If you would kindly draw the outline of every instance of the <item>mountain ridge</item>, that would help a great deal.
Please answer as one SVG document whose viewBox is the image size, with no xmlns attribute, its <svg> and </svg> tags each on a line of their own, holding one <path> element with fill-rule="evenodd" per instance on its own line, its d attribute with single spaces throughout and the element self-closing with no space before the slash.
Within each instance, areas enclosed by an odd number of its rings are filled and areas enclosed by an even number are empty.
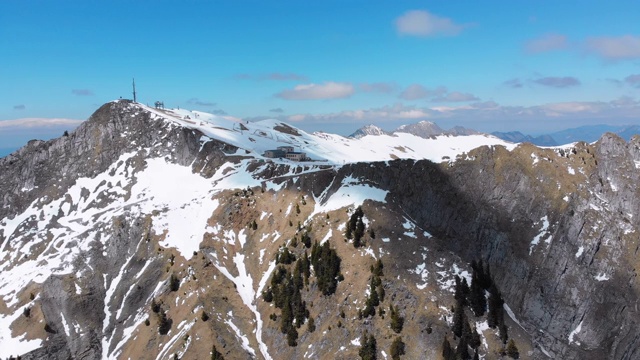
<svg viewBox="0 0 640 360">
<path fill-rule="evenodd" d="M 484 259 L 504 295 L 506 323 L 524 358 L 591 358 L 634 359 L 640 330 L 632 306 L 639 292 L 634 273 L 640 200 L 634 185 L 639 179 L 638 137 L 628 143 L 609 133 L 594 144 L 581 143 L 550 149 L 496 142 L 492 136 L 438 137 L 408 144 L 413 135 L 376 136 L 372 141 L 387 148 L 375 157 L 366 138 L 351 141 L 328 134 L 308 134 L 282 123 L 244 124 L 185 110 L 161 112 L 121 100 L 103 105 L 84 126 L 64 137 L 47 142 L 35 141 L 0 162 L 0 224 L 1 268 L 7 280 L 0 282 L 1 316 L 0 342 L 11 345 L 0 356 L 31 351 L 22 358 L 121 358 L 209 357 L 213 345 L 227 358 L 356 358 L 365 329 L 378 340 L 378 355 L 389 354 L 392 340 L 399 335 L 389 327 L 389 315 L 358 318 L 370 293 L 371 268 L 378 259 L 385 263 L 381 283 L 385 293 L 381 308 L 397 307 L 406 324 L 401 334 L 409 358 L 440 356 L 443 339 L 456 340 L 450 336 L 455 276 L 471 278 L 471 260 Z M 317 331 L 297 327 L 297 346 L 291 346 L 281 330 L 284 314 L 261 296 L 272 285 L 279 257 L 285 250 L 302 259 L 307 235 L 312 242 L 327 243 L 343 259 L 335 295 L 319 293 L 315 267 L 302 295 Z M 307 146 L 318 157 L 338 151 L 325 161 L 296 162 L 264 158 L 260 152 L 279 143 Z M 487 359 L 499 359 L 500 333 L 468 313 L 483 342 L 478 351 Z M 360 206 L 363 212 L 364 246 L 359 248 L 346 236 L 345 227 Z M 450 151 L 416 147 L 449 147 L 453 137 L 473 143 Z M 163 320 L 170 328 L 162 334 Z M 599 300 L 590 299 L 595 290 Z"/>
</svg>

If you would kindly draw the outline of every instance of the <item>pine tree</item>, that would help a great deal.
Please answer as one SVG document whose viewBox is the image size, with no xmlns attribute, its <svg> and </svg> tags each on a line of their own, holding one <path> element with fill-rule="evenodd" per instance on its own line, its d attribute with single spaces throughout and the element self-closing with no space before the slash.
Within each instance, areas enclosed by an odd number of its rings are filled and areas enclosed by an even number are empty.
<svg viewBox="0 0 640 360">
<path fill-rule="evenodd" d="M 492 284 L 489 290 L 490 293 L 488 306 L 489 310 L 487 317 L 489 327 L 494 328 L 500 325 L 501 322 L 503 322 L 503 306 L 504 302 L 500 293 L 495 284 Z"/>
<path fill-rule="evenodd" d="M 461 337 L 463 329 L 463 323 L 467 321 L 461 299 L 459 299 L 456 304 L 454 308 L 453 320 L 452 331 L 457 337 Z"/>
<path fill-rule="evenodd" d="M 467 294 L 469 291 L 468 286 L 466 286 L 466 290 L 461 278 L 457 275 L 455 275 L 455 278 L 454 299 L 462 304 L 462 306 L 466 306 L 467 304 Z M 466 281 L 465 279 L 465 283 L 466 285 Z"/>
<path fill-rule="evenodd" d="M 506 354 L 510 357 L 514 359 L 518 359 L 519 357 L 519 352 L 517 347 L 513 339 L 510 339 L 507 345 L 506 350 Z"/>
<path fill-rule="evenodd" d="M 404 322 L 404 318 L 398 313 L 398 309 L 392 305 L 390 305 L 391 322 L 390 326 L 393 331 L 397 333 L 399 333 L 402 331 Z"/>
<path fill-rule="evenodd" d="M 463 324 L 461 337 L 465 339 L 468 345 L 469 344 L 470 344 L 472 337 L 472 331 L 468 321 L 464 321 Z"/>
<path fill-rule="evenodd" d="M 390 352 L 391 356 L 393 360 L 399 360 L 402 355 L 405 355 L 405 343 L 403 342 L 401 337 L 396 337 L 392 343 L 391 345 Z"/>
<path fill-rule="evenodd" d="M 476 327 L 474 325 L 471 330 L 471 338 L 468 342 L 471 347 L 475 349 L 477 349 L 481 344 L 481 339 L 480 335 L 477 331 Z"/>
<path fill-rule="evenodd" d="M 174 275 L 176 274 L 172 274 L 170 278 L 169 285 L 170 291 L 175 292 L 179 290 L 180 282 L 180 280 Z"/>
<path fill-rule="evenodd" d="M 442 348 L 442 354 L 443 360 L 450 360 L 455 359 L 455 353 L 448 340 L 446 336 L 445 336 L 443 341 Z"/>
<path fill-rule="evenodd" d="M 502 344 L 506 344 L 508 339 L 508 333 L 507 326 L 502 322 L 499 327 L 499 332 L 501 340 L 504 343 Z"/>
<path fill-rule="evenodd" d="M 362 360 L 377 360 L 377 345 L 375 337 L 372 335 L 368 335 L 366 330 L 361 339 L 361 347 L 359 351 L 359 355 Z"/>
<path fill-rule="evenodd" d="M 297 330 L 292 326 L 290 326 L 287 332 L 287 341 L 289 346 L 293 347 L 297 346 L 297 342 L 298 336 Z"/>
<path fill-rule="evenodd" d="M 224 359 L 223 355 L 219 352 L 217 350 L 215 345 L 214 344 L 212 351 L 212 353 L 211 360 L 224 360 Z"/>
<path fill-rule="evenodd" d="M 457 346 L 455 354 L 457 359 L 462 360 L 470 360 L 471 358 L 468 352 L 468 345 L 466 339 L 463 337 L 461 337 Z"/>
<path fill-rule="evenodd" d="M 471 309 L 476 317 L 483 316 L 486 311 L 486 305 L 485 291 L 482 285 L 481 275 L 474 269 L 473 272 L 472 281 L 469 296 L 469 302 Z"/>
<path fill-rule="evenodd" d="M 160 335 L 166 335 L 169 331 L 171 327 L 172 323 L 172 321 L 171 320 L 167 318 L 166 314 L 164 311 L 160 311 L 157 315 L 158 319 L 158 331 Z"/>
<path fill-rule="evenodd" d="M 314 332 L 316 327 L 315 326 L 315 322 L 313 317 L 309 317 L 307 325 L 307 331 L 310 333 Z"/>
<path fill-rule="evenodd" d="M 203 310 L 201 314 L 201 320 L 205 322 L 208 321 L 209 317 L 209 315 Z"/>
</svg>

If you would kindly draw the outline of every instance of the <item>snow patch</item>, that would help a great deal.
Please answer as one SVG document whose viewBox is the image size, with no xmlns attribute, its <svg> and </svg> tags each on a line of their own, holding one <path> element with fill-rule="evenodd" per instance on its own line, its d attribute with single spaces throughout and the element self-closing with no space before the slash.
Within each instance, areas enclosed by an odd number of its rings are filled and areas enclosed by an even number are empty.
<svg viewBox="0 0 640 360">
<path fill-rule="evenodd" d="M 583 322 L 582 320 L 577 327 L 569 334 L 568 339 L 569 343 L 573 343 L 574 341 L 574 337 L 578 334 L 580 333 Z"/>
</svg>

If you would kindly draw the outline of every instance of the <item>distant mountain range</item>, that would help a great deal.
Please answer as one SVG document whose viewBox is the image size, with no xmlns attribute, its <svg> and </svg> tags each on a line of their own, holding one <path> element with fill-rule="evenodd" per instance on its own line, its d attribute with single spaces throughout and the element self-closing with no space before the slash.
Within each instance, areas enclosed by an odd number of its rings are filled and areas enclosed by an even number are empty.
<svg viewBox="0 0 640 360">
<path fill-rule="evenodd" d="M 475 130 L 465 128 L 461 126 L 456 126 L 448 130 L 445 130 L 441 128 L 435 123 L 427 121 L 422 121 L 412 124 L 402 125 L 390 132 L 384 130 L 374 124 L 367 125 L 357 130 L 348 137 L 355 138 L 361 138 L 368 135 L 392 135 L 398 133 L 406 133 L 425 138 L 429 138 L 440 135 L 453 135 L 457 136 L 466 135 L 476 135 L 481 133 Z"/>
<path fill-rule="evenodd" d="M 580 141 L 584 141 L 590 143 L 598 140 L 603 134 L 608 132 L 616 134 L 628 142 L 635 135 L 640 133 L 640 125 L 626 125 L 622 126 L 604 125 L 589 125 L 536 136 L 528 135 L 518 131 L 506 132 L 492 132 L 491 135 L 510 142 L 517 143 L 528 142 L 540 146 L 556 146 Z M 361 138 L 368 135 L 392 135 L 398 133 L 407 133 L 424 138 L 428 138 L 440 135 L 452 135 L 456 136 L 467 135 L 481 134 L 481 132 L 459 126 L 454 127 L 448 130 L 443 129 L 433 122 L 426 121 L 422 121 L 414 124 L 402 125 L 392 131 L 386 131 L 372 124 L 362 127 L 349 136 L 352 138 Z"/>
</svg>

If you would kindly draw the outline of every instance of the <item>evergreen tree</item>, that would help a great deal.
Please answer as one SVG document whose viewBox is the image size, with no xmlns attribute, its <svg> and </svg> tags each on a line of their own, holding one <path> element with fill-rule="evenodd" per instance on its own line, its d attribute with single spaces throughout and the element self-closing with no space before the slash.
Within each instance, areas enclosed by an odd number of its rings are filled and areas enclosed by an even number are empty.
<svg viewBox="0 0 640 360">
<path fill-rule="evenodd" d="M 456 304 L 454 308 L 453 321 L 452 330 L 454 334 L 458 337 L 462 336 L 463 327 L 465 322 L 467 321 L 461 299 L 459 299 Z"/>
<path fill-rule="evenodd" d="M 377 360 L 377 345 L 375 337 L 372 335 L 368 335 L 366 330 L 361 339 L 361 347 L 359 351 L 359 355 L 362 360 Z"/>
<path fill-rule="evenodd" d="M 390 352 L 391 356 L 393 360 L 399 360 L 400 356 L 405 355 L 405 343 L 403 342 L 401 337 L 396 337 L 392 343 L 391 345 Z"/>
<path fill-rule="evenodd" d="M 470 346 L 475 349 L 477 349 L 481 344 L 481 339 L 480 335 L 477 331 L 476 327 L 474 325 L 471 330 L 471 338 L 468 342 L 469 346 Z"/>
<path fill-rule="evenodd" d="M 465 340 L 469 346 L 472 338 L 472 331 L 468 321 L 464 321 L 463 324 L 461 337 L 466 339 Z"/>
<path fill-rule="evenodd" d="M 304 284 L 308 286 L 310 274 L 310 261 L 306 249 L 301 260 L 302 264 L 302 268 L 304 279 Z"/>
<path fill-rule="evenodd" d="M 291 264 L 294 260 L 295 262 L 295 255 L 289 251 L 288 247 L 283 246 L 276 256 L 276 264 Z"/>
<path fill-rule="evenodd" d="M 201 320 L 205 322 L 208 321 L 209 317 L 209 315 L 203 310 L 201 314 Z"/>
<path fill-rule="evenodd" d="M 402 331 L 404 322 L 404 318 L 400 315 L 397 308 L 392 305 L 390 305 L 391 325 L 390 323 L 391 328 L 394 332 L 399 333 Z"/>
<path fill-rule="evenodd" d="M 211 360 L 224 360 L 224 358 L 222 354 L 218 351 L 217 350 L 215 345 L 214 344 L 212 351 L 212 353 Z"/>
<path fill-rule="evenodd" d="M 180 282 L 180 281 L 172 272 L 172 276 L 171 274 L 169 282 L 169 287 L 170 291 L 175 292 L 179 290 Z"/>
<path fill-rule="evenodd" d="M 464 284 L 462 279 L 457 275 L 455 275 L 454 299 L 462 304 L 462 306 L 466 306 L 468 304 L 467 301 L 467 295 L 469 292 L 468 284 L 466 287 L 466 278 L 464 282 Z"/>
<path fill-rule="evenodd" d="M 513 339 L 510 339 L 507 345 L 506 350 L 506 354 L 510 357 L 514 359 L 518 359 L 519 357 L 519 352 L 517 347 Z"/>
<path fill-rule="evenodd" d="M 318 288 L 322 291 L 323 295 L 327 296 L 336 292 L 337 284 L 340 280 L 340 268 L 341 260 L 335 249 L 331 249 L 328 241 L 320 246 L 316 242 L 312 249 L 311 262 L 314 268 L 317 279 Z"/>
<path fill-rule="evenodd" d="M 160 335 L 166 335 L 169 331 L 171 327 L 172 323 L 172 321 L 171 320 L 167 318 L 166 314 L 164 311 L 160 311 L 157 315 L 158 321 L 158 331 Z"/>
<path fill-rule="evenodd" d="M 504 302 L 500 293 L 495 284 L 492 284 L 489 290 L 490 294 L 488 307 L 489 309 L 487 317 L 489 327 L 494 328 L 498 327 L 503 321 L 503 306 Z"/>
<path fill-rule="evenodd" d="M 499 327 L 499 332 L 501 340 L 504 343 L 502 344 L 506 344 L 508 339 L 508 333 L 507 326 L 502 322 Z"/>
<path fill-rule="evenodd" d="M 292 326 L 290 326 L 287 332 L 287 341 L 289 346 L 293 347 L 297 346 L 297 342 L 298 336 L 297 330 Z"/>
<path fill-rule="evenodd" d="M 384 266 L 381 259 L 377 259 L 376 263 L 375 264 L 372 268 L 371 271 L 374 276 L 382 277 L 383 276 L 383 272 Z"/>
<path fill-rule="evenodd" d="M 483 316 L 486 311 L 486 305 L 485 291 L 482 285 L 481 275 L 474 269 L 473 272 L 472 281 L 469 296 L 469 302 L 471 309 L 477 318 L 478 317 Z"/>
<path fill-rule="evenodd" d="M 443 360 L 451 360 L 455 359 L 455 354 L 446 336 L 445 336 L 443 341 L 442 348 L 442 354 Z"/>
<path fill-rule="evenodd" d="M 311 333 L 315 331 L 315 322 L 313 317 L 309 317 L 307 325 L 307 330 L 310 334 Z"/>
<path fill-rule="evenodd" d="M 455 354 L 457 359 L 462 360 L 470 360 L 471 358 L 468 352 L 468 345 L 466 339 L 463 337 L 461 337 L 456 348 L 456 350 Z"/>
<path fill-rule="evenodd" d="M 474 355 L 473 360 L 480 360 L 479 355 L 477 349 L 476 349 L 474 353 Z"/>
</svg>

